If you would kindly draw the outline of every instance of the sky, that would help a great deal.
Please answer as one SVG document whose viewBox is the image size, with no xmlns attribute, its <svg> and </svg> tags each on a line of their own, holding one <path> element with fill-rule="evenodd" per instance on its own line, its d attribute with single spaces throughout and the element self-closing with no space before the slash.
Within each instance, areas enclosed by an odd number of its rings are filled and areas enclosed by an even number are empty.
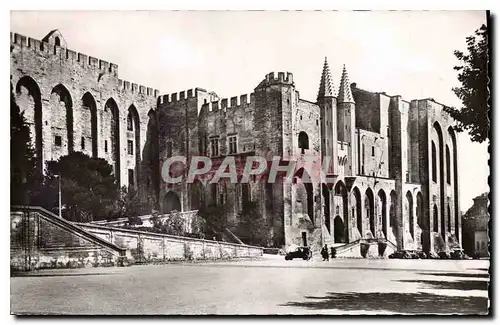
<svg viewBox="0 0 500 325">
<path fill-rule="evenodd" d="M 461 103 L 451 89 L 459 84 L 453 66 L 459 63 L 452 52 L 466 49 L 465 39 L 486 22 L 486 13 L 482 11 L 256 11 L 250 12 L 236 11 L 66 11 L 11 11 L 11 31 L 41 40 L 50 30 L 59 29 L 67 42 L 69 48 L 119 65 L 119 78 L 160 90 L 161 95 L 199 87 L 215 92 L 222 98 L 251 93 L 268 72 L 291 71 L 301 98 L 312 101 L 316 100 L 324 58 L 328 58 L 335 86 L 338 87 L 343 64 L 347 67 L 351 82 L 356 82 L 359 88 L 394 95 L 402 95 L 405 100 L 432 98 L 445 105 L 459 107 Z M 488 181 L 489 173 L 487 143 L 472 143 L 466 132 L 458 135 L 459 146 L 460 196 L 461 211 L 466 211 L 472 204 L 473 198 L 489 190 Z"/>
</svg>

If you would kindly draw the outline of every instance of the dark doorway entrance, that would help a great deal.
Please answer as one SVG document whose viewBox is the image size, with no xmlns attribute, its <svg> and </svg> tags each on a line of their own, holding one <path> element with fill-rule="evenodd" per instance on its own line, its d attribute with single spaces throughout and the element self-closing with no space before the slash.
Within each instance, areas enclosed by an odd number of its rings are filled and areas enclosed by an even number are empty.
<svg viewBox="0 0 500 325">
<path fill-rule="evenodd" d="M 307 234 L 306 232 L 302 232 L 302 238 L 303 246 L 307 246 Z"/>
<path fill-rule="evenodd" d="M 345 241 L 345 234 L 344 223 L 342 219 L 339 215 L 337 215 L 334 220 L 334 242 L 337 243 L 344 243 Z"/>
</svg>

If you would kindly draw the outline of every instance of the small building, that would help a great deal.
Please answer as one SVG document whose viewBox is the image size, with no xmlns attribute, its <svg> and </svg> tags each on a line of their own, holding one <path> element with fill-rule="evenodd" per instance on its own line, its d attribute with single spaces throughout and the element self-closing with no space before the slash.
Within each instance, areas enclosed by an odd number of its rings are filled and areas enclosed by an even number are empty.
<svg viewBox="0 0 500 325">
<path fill-rule="evenodd" d="M 489 257 L 489 242 L 488 225 L 489 221 L 488 206 L 488 193 L 486 192 L 473 199 L 474 202 L 471 208 L 463 215 L 462 221 L 463 229 L 462 227 L 463 235 L 463 247 L 467 255 L 472 255 L 476 252 L 481 257 Z"/>
</svg>

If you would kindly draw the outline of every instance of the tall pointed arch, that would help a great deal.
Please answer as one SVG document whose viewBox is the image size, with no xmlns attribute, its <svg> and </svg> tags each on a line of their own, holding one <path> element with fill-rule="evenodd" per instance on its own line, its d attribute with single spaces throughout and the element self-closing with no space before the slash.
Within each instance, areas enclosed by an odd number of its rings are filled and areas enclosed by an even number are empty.
<svg viewBox="0 0 500 325">
<path fill-rule="evenodd" d="M 107 156 L 114 168 L 115 177 L 119 186 L 120 186 L 121 182 L 120 167 L 120 140 L 119 133 L 120 135 L 119 116 L 119 109 L 117 104 L 115 100 L 111 96 L 106 102 L 104 106 L 104 112 L 105 120 L 102 124 L 107 124 L 105 128 L 108 132 L 107 133 L 107 137 L 110 142 L 110 151 Z"/>
<path fill-rule="evenodd" d="M 91 140 L 91 145 L 92 157 L 97 158 L 98 156 L 98 134 L 97 129 L 98 131 L 97 120 L 97 107 L 96 102 L 94 98 L 90 92 L 86 92 L 82 97 L 82 107 L 84 112 L 83 114 L 86 119 L 83 123 L 91 126 L 90 134 Z M 87 120 L 87 113 L 84 113 L 88 110 L 90 114 L 90 121 Z M 91 122 L 88 124 L 86 123 Z"/>
<path fill-rule="evenodd" d="M 63 138 L 62 143 L 62 150 L 57 150 L 58 145 L 57 140 L 53 148 L 53 152 L 59 152 L 59 155 L 63 155 L 71 153 L 74 149 L 73 128 L 73 101 L 69 91 L 64 85 L 58 84 L 52 89 L 50 101 L 52 110 L 52 115 L 51 124 L 53 136 L 60 136 Z M 57 133 L 62 129 L 66 130 L 65 134 Z M 64 144 L 66 141 L 66 148 L 64 148 Z M 52 159 L 56 159 L 59 157 L 52 157 Z"/>
<path fill-rule="evenodd" d="M 36 156 L 36 164 L 37 170 L 40 174 L 43 173 L 43 137 L 42 114 L 42 104 L 40 88 L 33 78 L 29 76 L 24 76 L 16 83 L 16 102 L 19 107 L 21 112 L 24 112 L 24 115 L 30 127 L 32 142 L 33 142 Z"/>
</svg>

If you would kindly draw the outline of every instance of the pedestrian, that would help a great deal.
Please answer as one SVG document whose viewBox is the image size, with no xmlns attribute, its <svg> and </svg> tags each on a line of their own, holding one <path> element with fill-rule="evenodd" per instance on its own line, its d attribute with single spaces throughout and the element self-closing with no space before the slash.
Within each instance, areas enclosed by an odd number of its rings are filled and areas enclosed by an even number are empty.
<svg viewBox="0 0 500 325">
<path fill-rule="evenodd" d="M 325 244 L 321 251 L 321 254 L 323 258 L 323 261 L 329 261 L 329 253 L 327 244 Z"/>
</svg>

